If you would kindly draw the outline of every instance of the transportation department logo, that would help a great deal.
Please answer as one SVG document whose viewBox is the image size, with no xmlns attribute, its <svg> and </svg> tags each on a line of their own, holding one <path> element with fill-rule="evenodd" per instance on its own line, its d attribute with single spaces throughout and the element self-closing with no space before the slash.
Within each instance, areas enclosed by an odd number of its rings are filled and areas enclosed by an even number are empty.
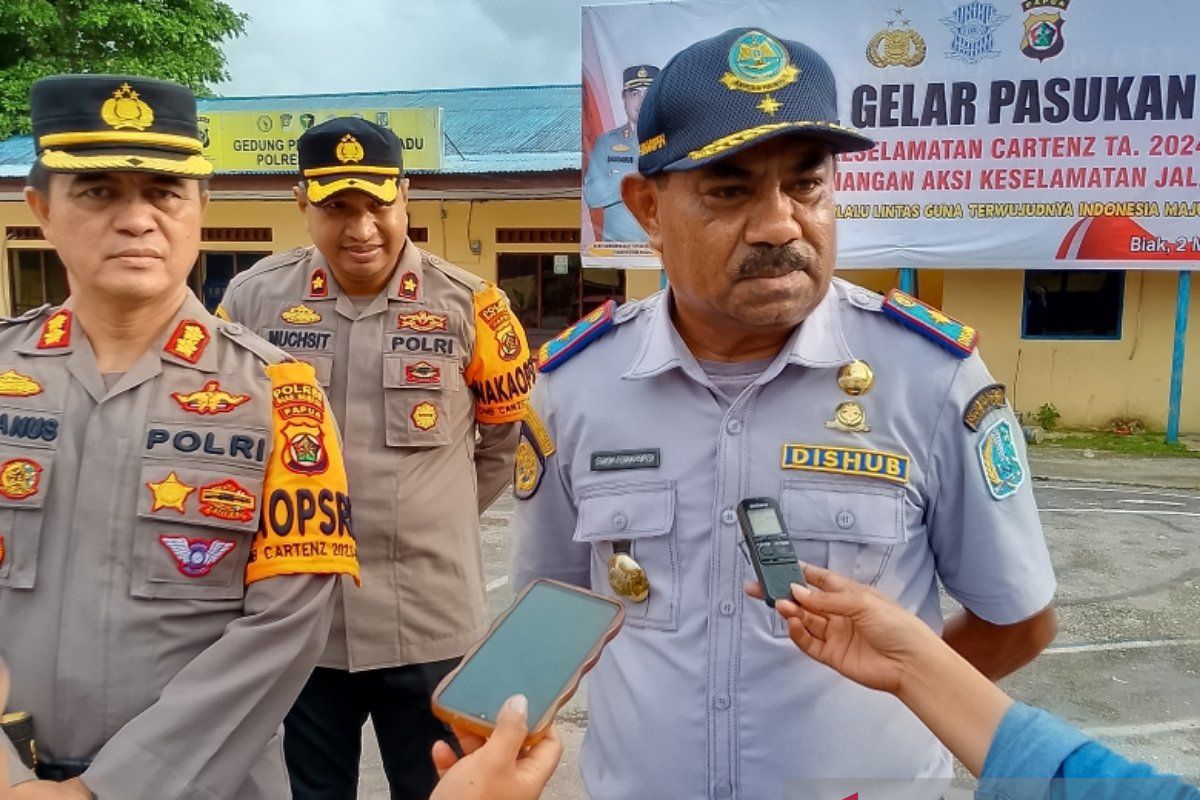
<svg viewBox="0 0 1200 800">
<path fill-rule="evenodd" d="M 1062 30 L 1065 20 L 1060 12 L 1067 10 L 1071 0 L 1023 0 L 1022 11 L 1028 14 L 1024 22 L 1024 33 L 1021 40 L 1020 49 L 1025 56 L 1042 61 L 1058 55 L 1063 51 L 1064 43 Z"/>
<path fill-rule="evenodd" d="M 915 67 L 923 63 L 927 50 L 926 43 L 917 31 L 910 27 L 910 20 L 903 18 L 903 8 L 897 8 L 895 17 L 889 20 L 886 28 L 877 32 L 871 39 L 866 48 L 866 56 L 869 63 L 878 68 L 893 66 Z"/>
<path fill-rule="evenodd" d="M 756 93 L 765 93 L 778 90 L 794 82 L 800 74 L 800 70 L 791 64 L 788 52 L 780 42 L 762 31 L 752 30 L 739 37 L 731 47 L 728 60 L 730 70 L 720 80 L 729 90 Z"/>
<path fill-rule="evenodd" d="M 942 18 L 941 22 L 953 32 L 953 38 L 946 57 L 960 60 L 968 64 L 975 64 L 985 59 L 996 57 L 1000 54 L 994 43 L 994 35 L 997 28 L 1007 19 L 1009 15 L 1000 13 L 994 4 L 980 0 L 972 0 L 958 6 L 952 15 Z"/>
</svg>

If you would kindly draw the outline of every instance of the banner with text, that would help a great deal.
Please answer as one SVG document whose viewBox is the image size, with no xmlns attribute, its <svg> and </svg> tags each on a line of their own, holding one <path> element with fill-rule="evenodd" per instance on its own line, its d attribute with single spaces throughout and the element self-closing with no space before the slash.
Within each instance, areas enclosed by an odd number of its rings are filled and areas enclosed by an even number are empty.
<svg viewBox="0 0 1200 800">
<path fill-rule="evenodd" d="M 1200 261 L 1200 128 L 1194 31 L 1200 27 L 1200 4 L 1187 0 L 1134 3 L 1123 0 L 925 0 L 902 7 L 878 0 L 843 0 L 833 5 L 817 0 L 678 0 L 674 2 L 592 6 L 583 9 L 584 263 L 588 266 L 657 266 L 653 252 L 622 226 L 611 236 L 609 220 L 628 215 L 610 186 L 636 167 L 637 141 L 626 134 L 637 112 L 627 85 L 639 67 L 652 76 L 678 49 L 733 27 L 756 27 L 810 45 L 830 63 L 837 79 L 840 119 L 878 141 L 876 149 L 840 157 L 835 181 L 841 268 L 1179 268 Z M 763 125 L 778 114 L 763 103 Z"/>
<path fill-rule="evenodd" d="M 442 114 L 440 108 L 345 108 L 307 112 L 302 110 L 200 111 L 198 119 L 204 144 L 203 155 L 213 162 L 217 173 L 253 172 L 258 173 L 296 173 L 298 169 L 296 139 L 310 127 L 336 117 L 356 116 L 389 128 L 400 138 L 404 146 L 403 161 L 406 170 L 438 170 L 441 165 Z"/>
</svg>

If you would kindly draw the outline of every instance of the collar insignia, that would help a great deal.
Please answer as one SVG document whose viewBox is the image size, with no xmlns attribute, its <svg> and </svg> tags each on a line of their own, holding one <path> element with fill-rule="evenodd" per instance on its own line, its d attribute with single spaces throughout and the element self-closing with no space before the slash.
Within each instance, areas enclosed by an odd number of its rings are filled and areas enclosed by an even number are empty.
<svg viewBox="0 0 1200 800">
<path fill-rule="evenodd" d="M 46 320 L 43 326 L 41 335 L 37 345 L 37 349 L 54 349 L 68 347 L 70 343 L 73 316 L 71 311 L 67 309 L 61 309 Z"/>
<path fill-rule="evenodd" d="M 168 353 L 184 360 L 191 364 L 197 364 L 210 340 L 210 336 L 206 328 L 198 321 L 186 319 L 180 322 L 164 349 Z"/>
</svg>

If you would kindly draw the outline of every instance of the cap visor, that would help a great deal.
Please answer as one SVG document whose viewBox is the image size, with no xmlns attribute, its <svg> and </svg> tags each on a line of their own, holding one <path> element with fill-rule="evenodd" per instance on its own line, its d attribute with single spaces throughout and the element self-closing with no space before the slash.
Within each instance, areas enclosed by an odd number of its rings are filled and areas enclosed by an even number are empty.
<svg viewBox="0 0 1200 800">
<path fill-rule="evenodd" d="M 320 204 L 335 194 L 346 191 L 361 191 L 385 203 L 393 203 L 398 195 L 398 179 L 394 177 L 381 178 L 377 176 L 367 176 L 360 174 L 345 174 L 324 177 L 320 179 L 308 179 L 306 186 L 306 195 L 311 202 Z"/>
<path fill-rule="evenodd" d="M 213 175 L 213 164 L 203 156 L 155 148 L 108 148 L 66 150 L 44 149 L 37 160 L 49 171 L 68 173 L 101 172 L 140 172 L 195 179 L 206 179 Z"/>
<path fill-rule="evenodd" d="M 690 153 L 686 156 L 664 166 L 662 171 L 682 171 L 699 168 L 713 162 L 724 159 L 770 140 L 784 136 L 790 136 L 820 139 L 829 144 L 834 154 L 867 150 L 876 146 L 873 140 L 848 128 L 829 123 L 797 121 L 793 122 L 769 124 L 731 134 Z"/>
</svg>

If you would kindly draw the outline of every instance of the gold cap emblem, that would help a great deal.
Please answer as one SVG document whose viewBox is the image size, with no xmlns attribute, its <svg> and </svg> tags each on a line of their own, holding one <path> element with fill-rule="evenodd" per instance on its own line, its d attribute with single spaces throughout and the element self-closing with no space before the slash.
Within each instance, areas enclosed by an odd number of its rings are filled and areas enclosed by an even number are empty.
<svg viewBox="0 0 1200 800">
<path fill-rule="evenodd" d="M 610 586 L 617 595 L 624 597 L 634 602 L 643 602 L 648 596 L 650 588 L 648 579 L 644 570 L 636 560 L 626 553 L 622 552 L 616 552 L 609 561 L 608 576 Z"/>
<path fill-rule="evenodd" d="M 339 142 L 335 150 L 335 154 L 338 160 L 343 163 L 360 162 L 365 156 L 364 150 L 362 146 L 354 136 L 350 134 L 346 134 Z"/>
<path fill-rule="evenodd" d="M 871 429 L 866 424 L 864 408 L 859 403 L 852 401 L 846 401 L 837 406 L 834 419 L 825 423 L 825 427 L 846 432 L 867 432 Z"/>
<path fill-rule="evenodd" d="M 838 369 L 837 381 L 839 386 L 847 395 L 858 396 L 867 393 L 873 385 L 874 378 L 872 369 L 867 362 L 856 360 Z"/>
<path fill-rule="evenodd" d="M 150 127 L 154 120 L 154 113 L 150 106 L 140 99 L 139 94 L 127 83 L 123 83 L 102 106 L 100 114 L 104 122 L 114 129 L 131 129 L 141 131 Z"/>
</svg>

